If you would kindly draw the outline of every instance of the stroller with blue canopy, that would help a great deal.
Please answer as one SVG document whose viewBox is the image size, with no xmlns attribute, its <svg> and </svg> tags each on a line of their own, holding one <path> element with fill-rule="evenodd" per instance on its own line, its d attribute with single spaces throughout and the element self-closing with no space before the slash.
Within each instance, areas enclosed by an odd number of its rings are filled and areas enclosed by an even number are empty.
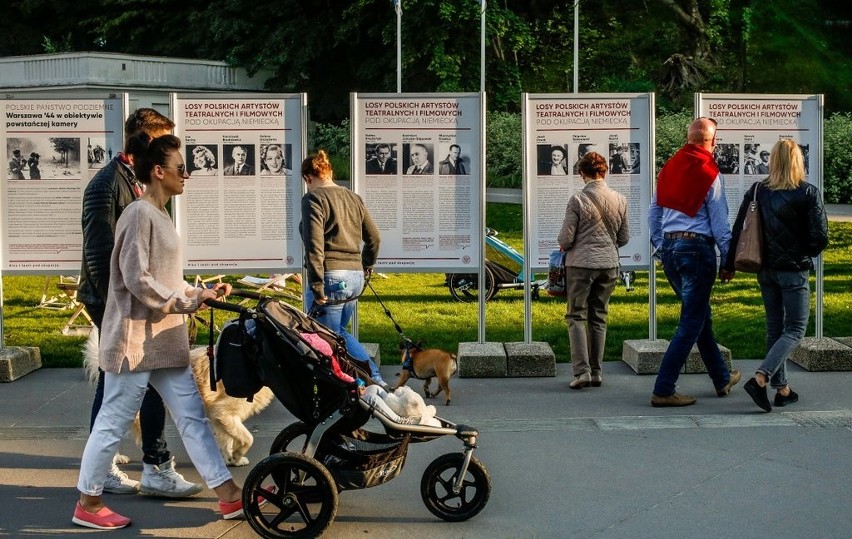
<svg viewBox="0 0 852 539">
<path fill-rule="evenodd" d="M 369 380 L 369 367 L 348 355 L 344 339 L 291 305 L 253 292 L 235 290 L 233 295 L 259 300 L 254 308 L 208 300 L 210 306 L 238 313 L 240 317 L 224 325 L 216 346 L 214 377 L 221 379 L 228 395 L 247 398 L 263 384 L 269 387 L 284 407 L 299 420 L 283 429 L 274 440 L 267 457 L 258 462 L 248 474 L 243 489 L 243 505 L 247 522 L 260 536 L 270 538 L 316 537 L 326 531 L 336 516 L 340 492 L 378 486 L 401 474 L 410 445 L 453 435 L 462 441 L 462 452 L 441 455 L 428 465 L 421 478 L 420 495 L 429 512 L 446 521 L 464 521 L 482 511 L 490 496 L 491 480 L 486 468 L 473 454 L 478 439 L 478 430 L 439 418 L 440 426 L 398 423 L 359 397 L 358 385 L 353 379 Z M 378 420 L 379 429 L 371 430 L 366 426 L 371 417 Z M 329 345 L 316 347 L 316 336 Z"/>
</svg>

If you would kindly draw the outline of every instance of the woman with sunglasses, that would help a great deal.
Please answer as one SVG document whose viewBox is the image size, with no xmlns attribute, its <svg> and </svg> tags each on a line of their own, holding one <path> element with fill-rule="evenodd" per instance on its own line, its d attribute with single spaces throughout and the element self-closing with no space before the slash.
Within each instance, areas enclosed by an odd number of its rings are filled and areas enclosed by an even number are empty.
<svg viewBox="0 0 852 539">
<path fill-rule="evenodd" d="M 77 487 L 81 494 L 71 521 L 81 526 L 108 530 L 126 527 L 131 520 L 106 508 L 101 496 L 114 453 L 139 409 L 149 383 L 160 393 L 176 425 L 188 454 L 208 487 L 215 491 L 223 517 L 229 519 L 242 517 L 242 490 L 234 481 L 224 462 L 204 413 L 202 402 L 189 363 L 189 345 L 184 316 L 204 308 L 203 301 L 217 297 L 217 291 L 190 286 L 183 278 L 181 242 L 165 207 L 172 196 L 182 194 L 188 174 L 180 150 L 180 140 L 171 134 L 152 139 L 145 133 L 131 138 L 128 148 L 133 148 L 135 175 L 147 187 L 143 196 L 128 206 L 117 221 L 107 300 L 100 341 L 99 366 L 106 373 L 104 399 L 83 454 Z M 230 285 L 218 283 L 215 288 L 230 293 Z"/>
</svg>

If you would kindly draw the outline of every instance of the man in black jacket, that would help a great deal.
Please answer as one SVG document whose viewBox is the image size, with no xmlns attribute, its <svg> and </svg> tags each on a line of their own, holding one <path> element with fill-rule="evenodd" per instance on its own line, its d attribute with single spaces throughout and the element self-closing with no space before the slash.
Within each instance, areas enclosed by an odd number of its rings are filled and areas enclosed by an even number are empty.
<svg viewBox="0 0 852 539">
<path fill-rule="evenodd" d="M 83 303 L 99 331 L 103 320 L 110 279 L 110 261 L 113 251 L 116 222 L 125 208 L 142 194 L 142 189 L 133 172 L 133 156 L 126 147 L 124 153 L 119 153 L 92 178 L 85 190 L 82 203 L 82 264 L 77 299 Z M 104 491 L 121 494 L 131 494 L 140 491 L 145 494 L 172 497 L 190 496 L 201 491 L 201 486 L 187 481 L 177 472 L 163 436 L 165 409 L 162 398 L 150 385 L 140 408 L 143 460 L 143 473 L 141 482 L 132 480 L 114 464 L 105 483 Z M 143 132 L 154 138 L 171 133 L 175 123 L 152 108 L 140 108 L 130 115 L 124 126 L 125 145 L 133 135 Z M 100 409 L 104 394 L 104 373 L 100 371 L 91 413 L 90 430 Z"/>
</svg>

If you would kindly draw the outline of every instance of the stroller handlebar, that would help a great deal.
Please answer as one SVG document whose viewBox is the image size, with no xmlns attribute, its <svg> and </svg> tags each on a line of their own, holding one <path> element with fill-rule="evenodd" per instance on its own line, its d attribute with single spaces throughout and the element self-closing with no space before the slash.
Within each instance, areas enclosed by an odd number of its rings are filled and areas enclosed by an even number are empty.
<svg viewBox="0 0 852 539">
<path fill-rule="evenodd" d="M 248 308 L 241 305 L 228 303 L 223 301 L 209 299 L 203 302 L 206 305 L 212 308 L 220 309 L 240 314 L 249 310 Z M 233 289 L 230 295 L 232 296 L 259 300 L 270 297 L 252 290 L 238 289 Z"/>
</svg>

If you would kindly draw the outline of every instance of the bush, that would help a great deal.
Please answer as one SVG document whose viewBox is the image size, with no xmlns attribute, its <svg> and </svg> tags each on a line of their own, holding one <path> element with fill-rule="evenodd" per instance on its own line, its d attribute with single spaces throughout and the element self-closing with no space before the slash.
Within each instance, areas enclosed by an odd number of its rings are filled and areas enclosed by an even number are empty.
<svg viewBox="0 0 852 539">
<path fill-rule="evenodd" d="M 834 113 L 826 120 L 824 126 L 824 198 L 827 203 L 835 203 L 848 204 L 852 203 L 852 113 Z"/>
<path fill-rule="evenodd" d="M 655 146 L 656 150 L 655 157 L 655 161 L 656 169 L 654 173 L 655 177 L 667 160 L 679 149 L 685 144 L 686 140 L 687 129 L 692 120 L 694 119 L 691 111 L 683 111 L 676 113 L 662 113 L 657 116 L 655 122 Z"/>
<path fill-rule="evenodd" d="M 340 125 L 317 123 L 309 131 L 308 143 L 309 153 L 322 149 L 327 151 L 334 173 L 334 179 L 340 181 L 350 181 L 350 132 L 349 119 L 342 121 Z"/>
<path fill-rule="evenodd" d="M 521 118 L 521 114 L 500 112 L 489 112 L 487 116 L 486 135 L 486 162 L 487 186 L 499 188 L 520 188 L 522 184 L 523 156 L 523 148 Z"/>
</svg>

